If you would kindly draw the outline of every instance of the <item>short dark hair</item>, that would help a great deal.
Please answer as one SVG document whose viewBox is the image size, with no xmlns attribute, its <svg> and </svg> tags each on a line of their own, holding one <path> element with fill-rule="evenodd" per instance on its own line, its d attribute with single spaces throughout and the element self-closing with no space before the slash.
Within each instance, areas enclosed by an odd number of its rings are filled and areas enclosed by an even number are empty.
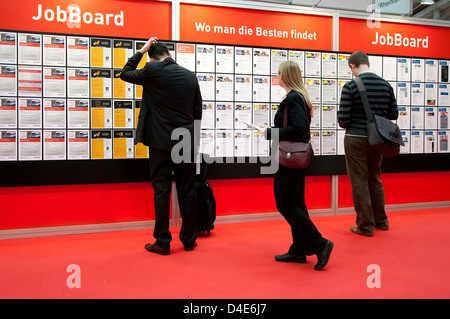
<svg viewBox="0 0 450 319">
<path fill-rule="evenodd" d="M 370 66 L 370 64 L 368 56 L 367 57 L 366 53 L 359 51 L 355 51 L 357 52 L 352 53 L 348 61 L 349 67 L 351 63 L 352 64 L 356 66 L 354 67 L 358 67 L 362 64 L 364 64 Z"/>
<path fill-rule="evenodd" d="M 163 57 L 170 56 L 169 51 L 167 47 L 164 43 L 160 42 L 156 42 L 152 44 L 148 52 L 150 58 L 159 59 Z"/>
</svg>

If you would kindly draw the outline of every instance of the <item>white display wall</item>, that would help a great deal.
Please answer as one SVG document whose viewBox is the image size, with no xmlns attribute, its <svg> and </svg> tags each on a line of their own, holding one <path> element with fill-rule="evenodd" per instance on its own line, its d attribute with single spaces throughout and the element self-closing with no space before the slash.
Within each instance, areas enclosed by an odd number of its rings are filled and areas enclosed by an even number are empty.
<svg viewBox="0 0 450 319">
<path fill-rule="evenodd" d="M 129 58 L 145 43 L 145 39 L 123 39 L 55 34 L 0 31 L 0 161 L 80 160 L 148 158 L 148 149 L 141 144 L 133 145 L 143 88 L 123 82 L 119 77 L 121 69 Z M 315 155 L 343 155 L 343 131 L 337 124 L 340 95 L 343 85 L 352 78 L 348 63 L 349 52 L 324 52 L 283 48 L 270 48 L 171 41 L 167 43 L 176 62 L 197 74 L 203 98 L 203 118 L 201 124 L 201 151 L 215 157 L 256 157 L 269 155 L 270 145 L 258 131 L 250 129 L 243 123 L 247 121 L 259 126 L 273 125 L 273 118 L 286 92 L 276 82 L 277 67 L 282 61 L 293 60 L 298 63 L 302 71 L 306 88 L 314 107 L 314 115 L 311 125 L 311 136 Z M 450 92 L 448 70 L 450 61 L 417 57 L 377 56 L 370 55 L 371 70 L 388 80 L 394 89 L 399 107 L 398 121 L 405 143 L 400 152 L 413 154 L 448 152 Z M 146 56 L 138 67 L 142 67 L 147 60 Z"/>
</svg>

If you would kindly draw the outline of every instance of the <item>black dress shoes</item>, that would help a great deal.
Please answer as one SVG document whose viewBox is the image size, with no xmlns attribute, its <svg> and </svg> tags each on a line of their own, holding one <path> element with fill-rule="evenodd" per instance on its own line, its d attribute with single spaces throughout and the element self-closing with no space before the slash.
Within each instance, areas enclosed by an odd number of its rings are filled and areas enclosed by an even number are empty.
<svg viewBox="0 0 450 319">
<path fill-rule="evenodd" d="M 145 245 L 145 249 L 150 252 L 155 253 L 162 255 L 170 255 L 170 248 L 164 248 L 160 247 L 156 242 L 153 244 L 147 244 Z"/>
<path fill-rule="evenodd" d="M 318 261 L 316 265 L 314 267 L 315 270 L 321 270 L 326 266 L 328 262 L 334 245 L 333 242 L 327 240 L 327 242 L 322 250 L 316 254 L 318 259 Z"/>
<path fill-rule="evenodd" d="M 299 255 L 287 253 L 282 255 L 277 255 L 275 256 L 275 260 L 281 262 L 291 262 L 302 263 L 306 263 L 306 256 L 304 255 Z"/>
<path fill-rule="evenodd" d="M 194 247 L 197 247 L 197 243 L 196 240 L 192 246 L 185 246 L 185 251 L 192 251 L 196 248 Z"/>
</svg>

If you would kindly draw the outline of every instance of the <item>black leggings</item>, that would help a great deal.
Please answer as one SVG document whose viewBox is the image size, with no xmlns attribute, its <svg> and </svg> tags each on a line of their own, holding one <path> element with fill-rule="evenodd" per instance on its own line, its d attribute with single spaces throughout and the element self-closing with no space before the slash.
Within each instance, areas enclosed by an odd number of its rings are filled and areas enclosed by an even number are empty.
<svg viewBox="0 0 450 319">
<path fill-rule="evenodd" d="M 312 255 L 318 253 L 324 246 L 326 241 L 319 232 L 309 217 L 305 201 L 305 177 L 306 169 L 293 169 L 280 166 L 274 177 L 274 191 L 277 208 L 291 227 L 293 242 L 288 253 L 299 255 Z"/>
</svg>

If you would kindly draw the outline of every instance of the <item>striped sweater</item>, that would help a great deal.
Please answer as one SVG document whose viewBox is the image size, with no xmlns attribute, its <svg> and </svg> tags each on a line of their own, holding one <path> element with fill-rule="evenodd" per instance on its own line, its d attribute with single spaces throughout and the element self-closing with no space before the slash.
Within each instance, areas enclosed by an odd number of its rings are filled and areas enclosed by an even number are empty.
<svg viewBox="0 0 450 319">
<path fill-rule="evenodd" d="M 345 84 L 342 90 L 338 115 L 339 126 L 346 129 L 346 134 L 367 136 L 367 120 L 361 98 L 357 88 L 356 83 L 352 80 Z M 398 117 L 398 111 L 396 99 L 391 85 L 384 79 L 372 72 L 366 72 L 359 75 L 366 88 L 369 103 L 372 113 L 395 121 Z"/>
</svg>

